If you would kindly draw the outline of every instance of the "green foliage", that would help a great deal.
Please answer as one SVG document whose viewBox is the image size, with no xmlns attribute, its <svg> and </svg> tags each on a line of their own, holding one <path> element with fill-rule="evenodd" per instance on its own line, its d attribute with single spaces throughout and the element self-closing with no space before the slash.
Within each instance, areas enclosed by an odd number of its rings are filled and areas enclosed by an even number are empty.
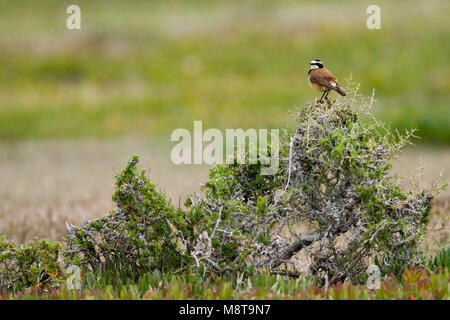
<svg viewBox="0 0 450 320">
<path fill-rule="evenodd" d="M 266 268 L 271 272 L 293 274 L 298 274 L 297 267 L 292 258 L 301 250 L 308 251 L 310 263 L 308 274 L 331 283 L 349 279 L 355 282 L 364 282 L 369 261 L 375 262 L 384 274 L 392 273 L 399 276 L 407 265 L 418 265 L 422 263 L 417 249 L 423 237 L 431 207 L 432 195 L 429 191 L 403 192 L 389 174 L 392 158 L 408 142 L 413 133 L 395 135 L 382 123 L 371 117 L 369 100 L 352 98 L 327 104 L 315 103 L 306 105 L 295 114 L 297 125 L 296 132 L 282 140 L 280 169 L 273 175 L 261 175 L 262 164 L 245 162 L 214 166 L 203 188 L 205 197 L 189 194 L 185 210 L 173 208 L 163 194 L 159 193 L 144 172 L 137 170 L 138 157 L 132 156 L 128 165 L 116 178 L 116 190 L 113 196 L 117 209 L 105 217 L 76 226 L 70 226 L 67 239 L 69 261 L 91 271 L 112 269 L 121 272 L 122 276 L 138 277 L 148 271 L 157 270 L 169 271 L 180 270 L 187 266 L 233 279 L 238 273 L 248 276 Z M 310 232 L 305 235 L 295 231 L 297 226 L 308 225 Z"/>
<path fill-rule="evenodd" d="M 380 122 L 371 117 L 368 99 L 347 99 L 325 103 L 316 102 L 306 105 L 295 112 L 296 130 L 282 140 L 279 170 L 272 175 L 261 175 L 262 163 L 234 163 L 214 166 L 203 188 L 204 196 L 189 195 L 184 209 L 174 209 L 170 202 L 151 182 L 144 170 L 138 171 L 138 156 L 132 156 L 127 165 L 116 177 L 113 199 L 117 207 L 104 217 L 75 226 L 69 224 L 64 248 L 58 263 L 60 244 L 43 240 L 18 247 L 4 237 L 0 238 L 0 286 L 15 290 L 36 286 L 58 287 L 63 279 L 62 268 L 68 265 L 78 266 L 84 272 L 83 287 L 88 288 L 106 288 L 105 297 L 132 298 L 140 296 L 155 284 L 151 277 L 159 277 L 158 292 L 151 292 L 150 297 L 184 297 L 184 286 L 178 282 L 180 272 L 198 285 L 197 275 L 209 275 L 218 279 L 227 278 L 233 285 L 251 279 L 270 282 L 269 273 L 299 277 L 305 276 L 317 285 L 332 284 L 337 289 L 325 295 L 332 298 L 359 297 L 360 288 L 351 287 L 347 282 L 362 283 L 366 281 L 368 264 L 376 263 L 384 275 L 392 274 L 408 283 L 424 278 L 421 283 L 428 286 L 441 286 L 422 272 L 405 271 L 405 267 L 423 265 L 418 249 L 427 225 L 434 193 L 427 190 L 403 192 L 390 175 L 391 160 L 402 147 L 408 143 L 413 133 L 395 135 Z M 219 281 L 220 285 L 208 288 L 201 297 L 227 299 L 240 293 L 227 284 Z M 284 296 L 285 281 L 277 277 L 269 295 L 255 290 L 254 295 L 262 298 L 272 295 Z M 430 268 L 448 267 L 448 249 L 430 262 Z M 294 258 L 301 251 L 308 255 L 307 269 L 300 272 Z M 440 268 L 439 278 L 449 270 Z M 120 292 L 112 292 L 109 286 L 114 286 Z M 435 295 L 442 298 L 441 287 Z M 442 184 L 436 183 L 435 190 L 441 189 Z M 426 297 L 426 292 L 420 292 L 419 296 Z M 362 297 L 368 297 L 365 290 Z M 315 293 L 321 290 L 311 289 Z"/>
<path fill-rule="evenodd" d="M 12 241 L 8 241 L 5 236 L 0 236 L 0 288 L 5 288 L 14 291 L 33 286 L 55 287 L 59 286 L 64 275 L 57 261 L 62 245 L 58 242 L 53 243 L 47 239 L 43 239 L 38 242 L 30 241 L 23 245 L 18 245 Z"/>
<path fill-rule="evenodd" d="M 239 165 L 236 161 L 230 164 L 214 166 L 210 171 L 209 178 L 203 187 L 205 198 L 190 196 L 187 205 L 187 211 L 191 216 L 194 211 L 201 217 L 198 221 L 195 231 L 197 235 L 192 245 L 193 249 L 190 253 L 198 266 L 204 267 L 217 273 L 226 275 L 231 278 L 235 273 L 242 272 L 248 275 L 254 272 L 255 265 L 252 261 L 256 261 L 263 250 L 273 243 L 270 234 L 271 227 L 277 222 L 270 216 L 270 205 L 274 202 L 273 190 L 282 187 L 284 167 L 280 167 L 277 173 L 273 175 L 265 175 L 261 174 L 262 165 L 260 161 L 254 164 L 247 163 Z"/>
<path fill-rule="evenodd" d="M 386 1 L 382 3 L 382 30 L 369 31 L 365 28 L 364 11 L 355 1 L 342 2 L 329 0 L 306 3 L 292 0 L 268 1 L 162 1 L 133 0 L 133 6 L 117 1 L 92 1 L 82 7 L 87 11 L 86 29 L 80 33 L 68 32 L 64 27 L 64 11 L 59 0 L 46 0 L 44 4 L 28 0 L 2 2 L 1 9 L 0 93 L 0 140 L 7 140 L 85 137 L 107 137 L 125 134 L 157 135 L 166 136 L 175 128 L 191 128 L 193 120 L 201 118 L 211 127 L 221 128 L 242 127 L 280 127 L 289 119 L 284 111 L 304 98 L 311 99 L 318 94 L 308 86 L 306 76 L 309 60 L 320 57 L 340 81 L 351 75 L 363 84 L 362 92 L 369 93 L 376 88 L 379 101 L 376 115 L 398 129 L 418 128 L 418 135 L 425 141 L 450 144 L 449 73 L 449 55 L 443 53 L 450 51 L 448 11 L 450 6 L 447 1 L 431 0 L 416 0 L 412 6 L 406 1 Z M 189 25 L 189 29 L 176 27 L 172 22 L 174 14 Z M 398 14 L 408 8 L 408 14 Z"/>
<path fill-rule="evenodd" d="M 369 261 L 375 262 L 384 274 L 395 273 L 398 277 L 407 265 L 418 265 L 422 263 L 418 253 L 418 246 L 423 237 L 433 197 L 431 191 L 403 192 L 390 175 L 391 161 L 402 147 L 408 143 L 413 133 L 395 134 L 381 122 L 372 117 L 370 110 L 373 99 L 366 99 L 359 96 L 357 92 L 350 92 L 352 98 L 332 102 L 327 104 L 315 103 L 305 105 L 294 114 L 298 129 L 282 142 L 280 170 L 272 176 L 260 175 L 261 166 L 249 163 L 221 165 L 213 167 L 204 188 L 205 198 L 189 198 L 187 212 L 194 212 L 201 217 L 199 226 L 194 231 L 198 234 L 190 252 L 197 265 L 219 274 L 224 274 L 231 278 L 235 274 L 245 272 L 250 274 L 261 268 L 267 268 L 272 272 L 280 272 L 280 264 L 288 264 L 289 273 L 296 273 L 297 267 L 292 259 L 298 251 L 307 250 L 309 257 L 309 274 L 332 283 L 349 279 L 356 282 L 364 282 Z M 305 235 L 295 231 L 300 226 L 308 226 L 310 233 Z"/>
<path fill-rule="evenodd" d="M 136 166 L 138 162 L 138 156 L 133 156 L 125 169 L 116 176 L 116 190 L 113 196 L 117 208 L 104 217 L 99 219 L 87 222 L 79 226 L 69 226 L 67 241 L 68 260 L 83 267 L 88 266 L 90 270 L 101 270 L 110 268 L 130 276 L 138 276 L 150 270 L 171 270 L 180 267 L 182 261 L 186 257 L 181 247 L 185 245 L 182 232 L 189 233 L 185 218 L 180 210 L 175 210 L 163 194 L 157 191 L 155 185 L 151 183 L 144 170 L 138 172 Z"/>
</svg>

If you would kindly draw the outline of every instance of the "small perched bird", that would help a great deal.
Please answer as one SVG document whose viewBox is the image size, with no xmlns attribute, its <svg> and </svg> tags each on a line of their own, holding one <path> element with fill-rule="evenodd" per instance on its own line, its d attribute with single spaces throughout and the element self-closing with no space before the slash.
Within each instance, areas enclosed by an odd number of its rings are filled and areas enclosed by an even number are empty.
<svg viewBox="0 0 450 320">
<path fill-rule="evenodd" d="M 328 94 L 330 90 L 334 90 L 344 97 L 347 94 L 341 89 L 337 83 L 337 79 L 329 70 L 325 68 L 321 60 L 315 59 L 310 62 L 311 67 L 308 73 L 308 80 L 311 86 L 315 89 L 323 92 L 319 102 L 322 102 L 324 97 L 328 102 Z"/>
</svg>

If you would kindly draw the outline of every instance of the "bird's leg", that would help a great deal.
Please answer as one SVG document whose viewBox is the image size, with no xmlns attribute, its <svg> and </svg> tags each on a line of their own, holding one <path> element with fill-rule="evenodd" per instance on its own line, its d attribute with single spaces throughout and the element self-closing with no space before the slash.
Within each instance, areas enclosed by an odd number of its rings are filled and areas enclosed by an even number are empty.
<svg viewBox="0 0 450 320">
<path fill-rule="evenodd" d="M 324 97 L 327 102 L 328 106 L 331 106 L 332 103 L 331 102 L 328 98 L 328 95 L 330 91 L 326 91 L 326 93 L 325 97 Z"/>
<path fill-rule="evenodd" d="M 325 95 L 327 92 L 328 91 L 324 91 L 322 95 L 318 101 L 319 103 L 323 103 L 323 99 Z"/>
<path fill-rule="evenodd" d="M 330 100 L 331 103 L 335 103 L 336 101 L 336 99 L 334 99 Z"/>
</svg>

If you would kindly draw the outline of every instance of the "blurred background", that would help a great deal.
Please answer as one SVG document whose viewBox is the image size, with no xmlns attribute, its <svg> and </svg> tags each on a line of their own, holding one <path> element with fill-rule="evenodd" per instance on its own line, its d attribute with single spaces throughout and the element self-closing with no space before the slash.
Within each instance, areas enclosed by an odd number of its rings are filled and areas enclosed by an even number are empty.
<svg viewBox="0 0 450 320">
<path fill-rule="evenodd" d="M 377 101 L 374 110 L 377 116 L 399 130 L 418 128 L 415 146 L 405 150 L 394 166 L 394 171 L 404 176 L 405 187 L 422 159 L 425 182 L 439 177 L 440 171 L 449 181 L 450 163 L 450 2 L 434 0 L 392 1 L 320 1 L 260 0 L 246 1 L 180 0 L 150 1 L 146 0 L 104 1 L 21 0 L 0 1 L 0 233 L 19 241 L 42 236 L 58 239 L 64 234 L 65 220 L 74 223 L 104 215 L 112 208 L 111 195 L 114 172 L 123 167 L 131 153 L 141 154 L 143 167 L 149 168 L 151 177 L 172 199 L 176 206 L 183 200 L 185 193 L 196 191 L 207 176 L 207 166 L 174 166 L 170 161 L 170 132 L 180 127 L 192 130 L 194 120 L 203 120 L 203 128 L 283 128 L 290 121 L 288 111 L 317 97 L 321 94 L 311 89 L 307 81 L 308 61 L 320 58 L 342 83 L 349 78 L 361 84 L 361 93 L 368 95 L 375 89 Z M 436 244 L 448 243 L 449 206 L 450 192 L 438 196 L 431 227 L 430 236 Z M 81 30 L 66 29 L 67 5 L 76 4 L 81 7 Z M 381 7 L 381 30 L 368 30 L 366 8 L 373 3 Z"/>
</svg>

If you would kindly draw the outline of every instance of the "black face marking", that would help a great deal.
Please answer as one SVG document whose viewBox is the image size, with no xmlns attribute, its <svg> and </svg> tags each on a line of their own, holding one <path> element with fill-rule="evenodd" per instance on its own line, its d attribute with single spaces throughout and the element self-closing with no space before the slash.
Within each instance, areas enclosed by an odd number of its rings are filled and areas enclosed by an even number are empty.
<svg viewBox="0 0 450 320">
<path fill-rule="evenodd" d="M 314 62 L 316 63 L 311 63 L 309 64 L 314 65 L 318 67 L 319 68 L 323 68 L 324 67 L 322 63 L 320 62 Z"/>
<path fill-rule="evenodd" d="M 308 70 L 308 76 L 310 72 L 315 69 L 319 68 L 319 69 L 324 67 L 324 65 L 323 65 L 321 60 L 319 59 L 314 59 L 309 63 L 311 66 L 315 66 L 317 68 L 310 68 L 309 72 Z"/>
<path fill-rule="evenodd" d="M 313 59 L 309 64 L 313 66 L 317 66 L 318 68 L 322 68 L 324 67 L 322 61 L 319 59 Z"/>
</svg>

